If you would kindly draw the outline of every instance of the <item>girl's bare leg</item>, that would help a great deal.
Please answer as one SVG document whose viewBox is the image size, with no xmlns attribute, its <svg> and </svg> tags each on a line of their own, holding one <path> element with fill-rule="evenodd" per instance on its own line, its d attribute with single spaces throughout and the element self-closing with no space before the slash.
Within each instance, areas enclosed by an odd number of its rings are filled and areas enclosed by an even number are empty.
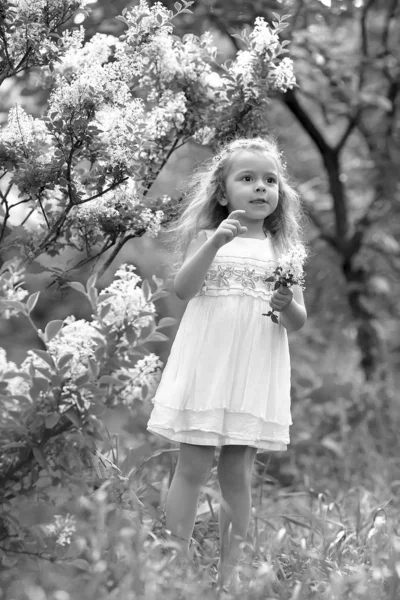
<svg viewBox="0 0 400 600">
<path fill-rule="evenodd" d="M 228 581 L 235 566 L 239 560 L 241 555 L 240 545 L 246 538 L 251 515 L 251 479 L 252 469 L 257 450 L 253 447 L 234 445 L 225 445 L 221 449 L 218 467 L 218 475 L 223 501 L 220 508 L 220 518 L 219 522 L 220 530 L 221 557 L 219 566 L 220 580 Z"/>
<path fill-rule="evenodd" d="M 189 544 L 192 534 L 196 517 L 199 496 L 202 485 L 206 483 L 212 464 L 215 451 L 215 446 L 203 446 L 181 443 L 178 461 L 168 494 L 166 504 L 166 528 L 170 530 L 174 540 L 180 545 L 184 556 L 189 556 Z"/>
</svg>

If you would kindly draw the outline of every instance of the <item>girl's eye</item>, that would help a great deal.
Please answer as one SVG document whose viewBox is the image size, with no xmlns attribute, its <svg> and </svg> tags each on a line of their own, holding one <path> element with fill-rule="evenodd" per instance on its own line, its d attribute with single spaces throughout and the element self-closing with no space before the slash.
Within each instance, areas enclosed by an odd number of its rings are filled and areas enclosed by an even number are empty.
<svg viewBox="0 0 400 600">
<path fill-rule="evenodd" d="M 268 183 L 272 183 L 272 184 L 276 183 L 276 179 L 273 177 L 268 177 L 267 180 Z"/>
<path fill-rule="evenodd" d="M 246 181 L 250 181 L 251 180 L 251 176 L 249 175 L 244 175 L 242 179 Z"/>
</svg>

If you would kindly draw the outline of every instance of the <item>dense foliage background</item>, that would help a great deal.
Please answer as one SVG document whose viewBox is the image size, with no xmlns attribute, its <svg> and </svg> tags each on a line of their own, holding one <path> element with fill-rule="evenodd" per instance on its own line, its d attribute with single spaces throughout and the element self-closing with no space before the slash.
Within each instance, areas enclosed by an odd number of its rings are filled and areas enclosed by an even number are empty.
<svg viewBox="0 0 400 600">
<path fill-rule="evenodd" d="M 149 34 L 168 26 L 167 8 L 177 14 L 172 20 L 185 75 L 170 75 L 170 62 L 147 74 L 149 64 L 158 64 L 139 25 L 148 15 L 144 2 L 0 1 L 0 217 L 2 221 L 0 248 L 0 418 L 0 597 L 14 600 L 182 597 L 217 597 L 209 583 L 218 551 L 217 528 L 218 488 L 214 469 L 202 497 L 193 543 L 195 565 L 181 573 L 163 526 L 163 505 L 176 458 L 176 450 L 145 433 L 150 400 L 185 306 L 171 292 L 170 254 L 163 228 L 179 210 L 179 184 L 198 161 L 210 155 L 216 142 L 234 133 L 273 132 L 280 142 L 290 171 L 300 186 L 309 217 L 308 238 L 313 251 L 307 269 L 306 300 L 309 316 L 305 329 L 291 336 L 293 400 L 292 444 L 286 453 L 258 455 L 254 476 L 254 513 L 247 547 L 249 598 L 311 599 L 397 598 L 400 586 L 398 393 L 399 338 L 399 153 L 400 9 L 398 0 L 198 0 L 185 11 L 183 3 L 148 4 L 160 15 Z M 288 41 L 298 87 L 281 89 L 262 72 L 249 83 L 221 67 L 229 59 L 236 65 L 258 16 L 270 23 L 289 14 L 280 25 L 279 38 Z M 204 124 L 215 130 L 212 136 L 192 137 Z M 79 212 L 78 203 L 90 197 L 92 209 Z M 141 183 L 124 191 L 126 176 Z M 12 17 L 17 9 L 26 15 L 12 25 Z M 123 149 L 133 147 L 144 155 L 133 157 Z M 121 36 L 125 49 L 116 51 L 115 40 Z M 196 79 L 184 78 L 195 63 Z M 195 34 L 203 43 L 192 42 L 186 35 Z M 22 12 L 29 5 L 36 15 Z"/>
</svg>

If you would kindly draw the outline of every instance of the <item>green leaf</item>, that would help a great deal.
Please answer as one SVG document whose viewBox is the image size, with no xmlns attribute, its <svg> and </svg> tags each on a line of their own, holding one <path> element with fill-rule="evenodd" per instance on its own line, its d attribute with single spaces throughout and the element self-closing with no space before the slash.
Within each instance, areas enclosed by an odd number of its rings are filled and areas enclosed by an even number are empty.
<svg viewBox="0 0 400 600">
<path fill-rule="evenodd" d="M 115 377 L 107 375 L 103 375 L 99 380 L 99 384 L 105 384 L 118 385 L 120 386 L 125 384 L 122 381 Z"/>
<path fill-rule="evenodd" d="M 166 327 L 175 325 L 177 322 L 177 320 L 171 317 L 164 317 L 158 322 L 157 327 L 158 328 Z"/>
<path fill-rule="evenodd" d="M 157 331 L 155 331 L 148 337 L 146 341 L 148 342 L 153 341 L 169 341 L 169 338 L 165 335 Z"/>
<path fill-rule="evenodd" d="M 52 429 L 59 421 L 61 417 L 59 413 L 54 413 L 45 418 L 45 425 L 47 429 Z"/>
<path fill-rule="evenodd" d="M 64 322 L 63 320 L 54 320 L 49 322 L 46 326 L 44 334 L 44 338 L 47 343 L 53 339 L 59 332 L 63 326 Z"/>
<path fill-rule="evenodd" d="M 170 292 L 162 291 L 156 291 L 152 296 L 152 302 L 154 302 L 159 299 L 170 295 Z"/>
<path fill-rule="evenodd" d="M 85 384 L 89 381 L 89 375 L 86 371 L 86 373 L 82 375 L 75 380 L 75 383 L 77 386 L 81 386 Z"/>
<path fill-rule="evenodd" d="M 58 369 L 63 369 L 71 360 L 75 356 L 71 353 L 69 353 L 62 356 L 61 357 L 58 361 Z"/>
<path fill-rule="evenodd" d="M 70 282 L 69 285 L 70 287 L 83 294 L 86 296 L 87 295 L 85 287 L 79 282 Z"/>
<path fill-rule="evenodd" d="M 55 365 L 53 360 L 51 356 L 48 352 L 38 349 L 32 349 L 33 352 L 37 355 L 43 360 L 53 369 L 55 368 Z"/>
<path fill-rule="evenodd" d="M 175 2 L 174 5 L 175 10 L 178 12 L 181 10 L 182 6 L 183 5 L 179 2 Z"/>
<path fill-rule="evenodd" d="M 148 280 L 144 280 L 141 287 L 145 300 L 148 301 L 151 295 L 151 289 Z"/>
<path fill-rule="evenodd" d="M 40 291 L 39 291 L 30 295 L 28 299 L 27 300 L 26 305 L 29 313 L 33 310 L 37 302 L 40 295 Z"/>
<path fill-rule="evenodd" d="M 271 319 L 274 323 L 279 324 L 279 320 L 277 316 L 273 313 L 271 315 Z"/>
<path fill-rule="evenodd" d="M 86 287 L 88 291 L 92 288 L 94 288 L 96 283 L 97 278 L 97 274 L 96 273 L 91 276 L 88 279 Z"/>
<path fill-rule="evenodd" d="M 74 409 L 71 409 L 67 411 L 63 414 L 73 423 L 78 430 L 82 427 L 82 422 L 80 416 Z"/>
<path fill-rule="evenodd" d="M 43 468 L 47 468 L 47 465 L 45 457 L 41 449 L 37 447 L 33 447 L 32 450 L 34 456 L 39 465 L 43 467 Z"/>
</svg>

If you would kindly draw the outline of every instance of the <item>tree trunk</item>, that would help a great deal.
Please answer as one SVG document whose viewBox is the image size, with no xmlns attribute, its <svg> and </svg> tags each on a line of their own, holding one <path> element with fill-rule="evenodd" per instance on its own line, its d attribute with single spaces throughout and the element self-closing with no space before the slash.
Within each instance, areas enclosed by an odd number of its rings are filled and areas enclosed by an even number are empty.
<svg viewBox="0 0 400 600">
<path fill-rule="evenodd" d="M 369 272 L 366 268 L 362 267 L 355 268 L 352 259 L 345 259 L 342 264 L 342 268 L 348 287 L 348 300 L 351 311 L 354 318 L 357 332 L 356 341 L 361 354 L 360 365 L 367 381 L 379 378 L 382 380 L 386 378 L 387 374 L 387 364 L 385 360 L 386 353 L 384 340 L 381 334 L 378 321 L 373 311 L 368 304 L 368 298 L 369 294 L 368 285 Z"/>
</svg>

